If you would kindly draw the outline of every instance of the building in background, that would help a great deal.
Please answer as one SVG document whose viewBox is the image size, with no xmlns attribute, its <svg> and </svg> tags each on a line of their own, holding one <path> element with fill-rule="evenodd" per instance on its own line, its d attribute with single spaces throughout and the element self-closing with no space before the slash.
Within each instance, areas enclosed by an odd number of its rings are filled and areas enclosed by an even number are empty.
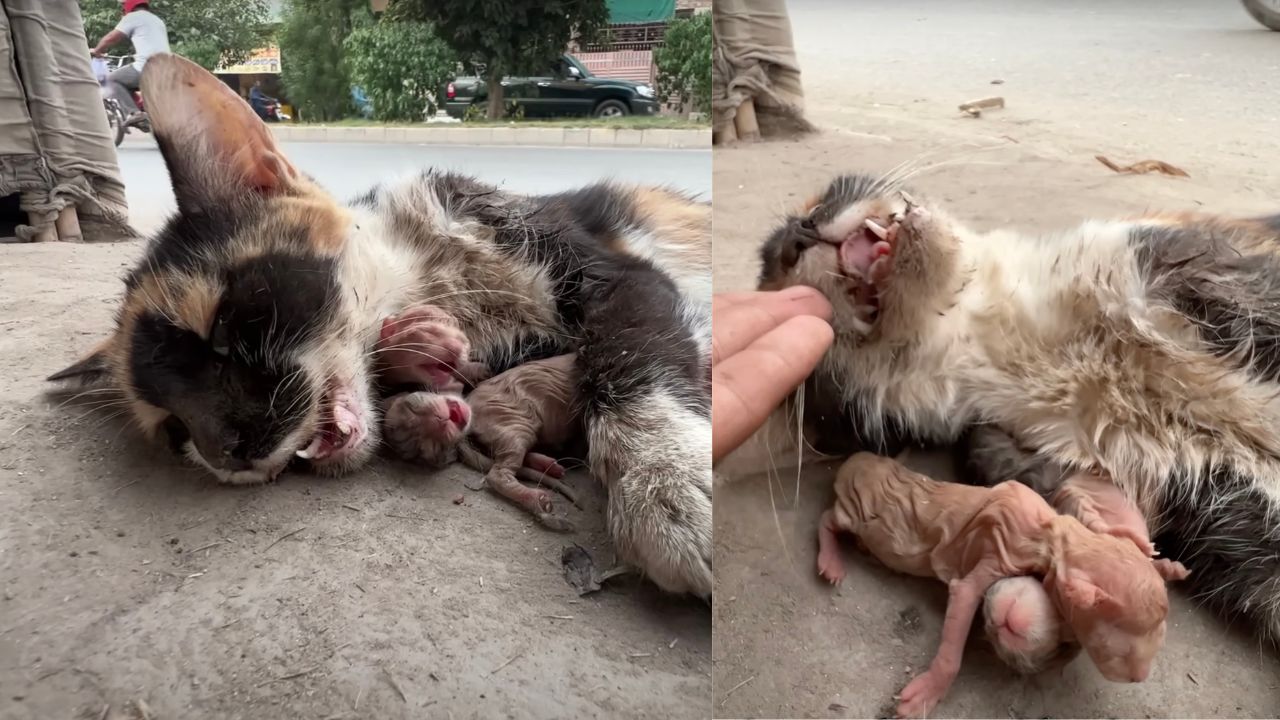
<svg viewBox="0 0 1280 720">
<path fill-rule="evenodd" d="M 686 17 L 711 10 L 713 0 L 607 0 L 611 20 L 601 42 L 570 49 L 593 74 L 603 77 L 619 78 L 652 85 L 657 74 L 653 59 L 653 50 L 661 46 L 669 23 L 677 17 Z"/>
<path fill-rule="evenodd" d="M 254 82 L 261 81 L 263 93 L 284 100 L 283 87 L 280 80 L 282 63 L 280 50 L 278 45 L 273 44 L 253 51 L 249 57 L 238 63 L 217 68 L 214 73 L 236 92 L 247 99 L 250 89 Z M 269 21 L 273 26 L 278 26 L 282 18 L 285 0 L 268 0 Z M 292 108 L 287 106 L 280 108 L 288 115 L 297 117 Z"/>
</svg>

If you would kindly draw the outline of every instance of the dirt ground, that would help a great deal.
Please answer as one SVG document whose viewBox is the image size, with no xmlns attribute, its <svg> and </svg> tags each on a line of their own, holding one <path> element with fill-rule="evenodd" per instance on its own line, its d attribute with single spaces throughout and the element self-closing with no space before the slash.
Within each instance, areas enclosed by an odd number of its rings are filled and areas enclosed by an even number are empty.
<svg viewBox="0 0 1280 720">
<path fill-rule="evenodd" d="M 673 599 L 634 579 L 621 578 L 598 593 L 579 598 L 562 577 L 561 548 L 574 541 L 588 550 L 602 569 L 613 563 L 602 520 L 603 492 L 581 473 L 573 481 L 586 497 L 583 511 L 569 510 L 580 531 L 572 535 L 551 534 L 496 497 L 464 489 L 461 469 L 432 474 L 387 460 L 339 481 L 289 473 L 272 486 L 227 489 L 140 439 L 107 406 L 47 399 L 42 378 L 71 361 L 107 328 L 135 245 L 89 246 L 6 246 L 0 260 L 0 443 L 0 719 L 134 718 L 140 700 L 151 718 L 697 718 L 709 715 L 711 610 L 701 601 Z"/>
<path fill-rule="evenodd" d="M 839 106 L 814 101 L 810 114 L 825 130 L 803 140 L 716 149 L 714 159 L 715 229 L 715 285 L 718 292 L 753 288 L 757 271 L 756 248 L 777 218 L 843 171 L 882 173 L 909 161 L 926 168 L 911 183 L 977 229 L 1005 226 L 1043 232 L 1088 218 L 1122 215 L 1153 208 L 1198 209 L 1244 214 L 1277 211 L 1280 183 L 1271 162 L 1213 144 L 1214 139 L 1152 121 L 1141 140 L 1108 142 L 1106 129 L 1091 125 L 1088 134 L 1036 117 L 1034 108 L 1011 107 L 976 120 L 961 117 L 943 99 L 881 96 L 882 104 L 856 97 Z M 870 564 L 850 547 L 845 553 L 851 572 L 839 590 L 820 582 L 815 571 L 817 518 L 830 501 L 835 462 L 807 466 L 798 482 L 795 466 L 773 459 L 756 443 L 722 465 L 715 506 L 716 576 L 713 650 L 716 717 L 873 717 L 893 709 L 891 698 L 932 657 L 941 627 L 946 588 L 942 584 L 897 576 Z M 1149 681 L 1138 685 L 1108 684 L 1084 657 L 1056 675 L 1027 679 L 1015 678 L 979 641 L 972 642 L 958 681 L 936 713 L 941 717 L 1276 717 L 1280 710 L 1280 661 L 1243 630 L 1233 629 L 1174 590 L 1168 641 Z M 1192 177 L 1116 176 L 1092 158 L 1097 152 L 1133 160 L 1157 157 L 1183 166 Z M 920 458 L 945 480 L 947 466 L 936 456 Z M 756 472 L 773 464 L 779 473 L 772 483 Z M 831 68 L 817 82 L 834 83 Z"/>
</svg>

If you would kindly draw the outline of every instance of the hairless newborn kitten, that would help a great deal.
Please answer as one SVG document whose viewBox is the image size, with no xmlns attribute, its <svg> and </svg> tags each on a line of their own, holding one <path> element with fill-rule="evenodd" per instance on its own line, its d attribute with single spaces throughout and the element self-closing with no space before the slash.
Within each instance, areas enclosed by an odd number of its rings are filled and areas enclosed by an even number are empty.
<svg viewBox="0 0 1280 720">
<path fill-rule="evenodd" d="M 483 382 L 466 398 L 457 395 L 423 391 L 392 396 L 385 405 L 385 434 L 389 445 L 402 457 L 442 467 L 458 457 L 472 468 L 485 473 L 485 485 L 533 514 L 544 526 L 565 532 L 574 528 L 568 520 L 555 515 L 549 491 L 524 486 L 517 477 L 555 489 L 577 504 L 572 491 L 558 478 L 563 476 L 563 468 L 549 457 L 531 452 L 533 447 L 559 447 L 580 436 L 581 417 L 575 401 L 577 376 L 574 354 L 525 363 Z"/>
<path fill-rule="evenodd" d="M 1019 480 L 1041 494 L 1058 511 L 1075 517 L 1091 530 L 1132 540 L 1144 553 L 1155 555 L 1144 515 L 1104 471 L 1072 470 L 1046 460 L 1020 446 L 1012 436 L 993 426 L 978 426 L 967 438 L 969 468 L 980 482 L 989 486 L 1011 479 Z M 1079 646 L 1040 582 L 1034 578 L 1007 578 L 994 583 L 984 598 L 984 629 L 998 656 L 1011 667 L 1026 675 L 1063 666 L 1078 654 Z"/>
<path fill-rule="evenodd" d="M 948 605 L 939 648 L 927 671 L 914 678 L 899 694 L 899 717 L 924 717 L 942 699 L 959 671 L 964 644 L 985 591 L 1003 577 L 1043 575 L 1045 590 L 1103 676 L 1115 682 L 1137 682 L 1147 678 L 1154 655 L 1163 643 L 1168 605 L 1165 579 L 1181 579 L 1188 573 L 1180 564 L 1166 560 L 1154 561 L 1130 540 L 1091 531 L 1073 517 L 1058 514 L 1032 489 L 1013 480 L 988 488 L 933 481 L 893 460 L 859 452 L 842 465 L 835 481 L 836 503 L 823 515 L 819 530 L 818 572 L 834 584 L 843 578 L 844 570 L 836 539 L 838 532 L 854 533 L 863 547 L 892 570 L 919 576 L 938 578 L 949 585 Z"/>
<path fill-rule="evenodd" d="M 984 629 L 998 656 L 1011 667 L 1025 674 L 1033 674 L 1064 665 L 1078 654 L 1079 647 L 1039 580 L 1032 578 L 1007 578 L 996 582 L 986 594 L 984 605 Z M 1063 480 L 1048 500 L 1057 511 L 1074 517 L 1091 530 L 1129 540 L 1146 555 L 1156 555 L 1145 520 L 1136 505 L 1101 471 L 1077 472 Z"/>
</svg>

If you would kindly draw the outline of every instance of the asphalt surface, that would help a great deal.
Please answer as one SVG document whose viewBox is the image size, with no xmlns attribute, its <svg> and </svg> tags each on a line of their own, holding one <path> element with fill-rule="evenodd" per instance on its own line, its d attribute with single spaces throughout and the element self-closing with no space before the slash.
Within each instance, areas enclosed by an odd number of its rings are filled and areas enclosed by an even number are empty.
<svg viewBox="0 0 1280 720">
<path fill-rule="evenodd" d="M 387 182 L 432 167 L 463 172 L 521 193 L 546 193 L 568 189 L 601 179 L 670 185 L 709 198 L 711 189 L 711 155 L 710 151 L 547 148 L 500 146 L 437 146 L 402 144 L 284 143 L 282 149 L 292 162 L 315 178 L 339 199 L 348 199 L 381 182 Z M 143 233 L 155 229 L 175 207 L 163 159 L 150 136 L 129 139 L 118 150 L 133 225 Z"/>
</svg>

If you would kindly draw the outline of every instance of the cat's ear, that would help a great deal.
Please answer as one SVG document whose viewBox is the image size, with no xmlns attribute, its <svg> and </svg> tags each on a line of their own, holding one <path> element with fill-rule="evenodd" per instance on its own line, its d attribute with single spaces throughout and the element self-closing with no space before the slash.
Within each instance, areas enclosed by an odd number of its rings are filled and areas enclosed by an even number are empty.
<svg viewBox="0 0 1280 720">
<path fill-rule="evenodd" d="M 114 336 L 99 344 L 79 360 L 73 364 L 47 377 L 46 382 L 77 383 L 83 386 L 90 386 L 101 385 L 108 378 L 110 371 L 108 356 L 114 341 Z"/>
<path fill-rule="evenodd" d="M 1065 579 L 1062 583 L 1061 591 L 1064 598 L 1075 608 L 1083 610 L 1090 610 L 1112 602 L 1111 596 L 1095 584 L 1081 572 L 1069 571 Z"/>
<path fill-rule="evenodd" d="M 165 160 L 180 212 L 205 212 L 224 208 L 251 193 L 271 195 L 289 193 L 301 180 L 300 174 L 281 152 L 271 132 L 246 102 L 215 76 L 185 58 L 169 53 L 148 58 L 141 80 L 141 89 L 153 130 Z"/>
</svg>

